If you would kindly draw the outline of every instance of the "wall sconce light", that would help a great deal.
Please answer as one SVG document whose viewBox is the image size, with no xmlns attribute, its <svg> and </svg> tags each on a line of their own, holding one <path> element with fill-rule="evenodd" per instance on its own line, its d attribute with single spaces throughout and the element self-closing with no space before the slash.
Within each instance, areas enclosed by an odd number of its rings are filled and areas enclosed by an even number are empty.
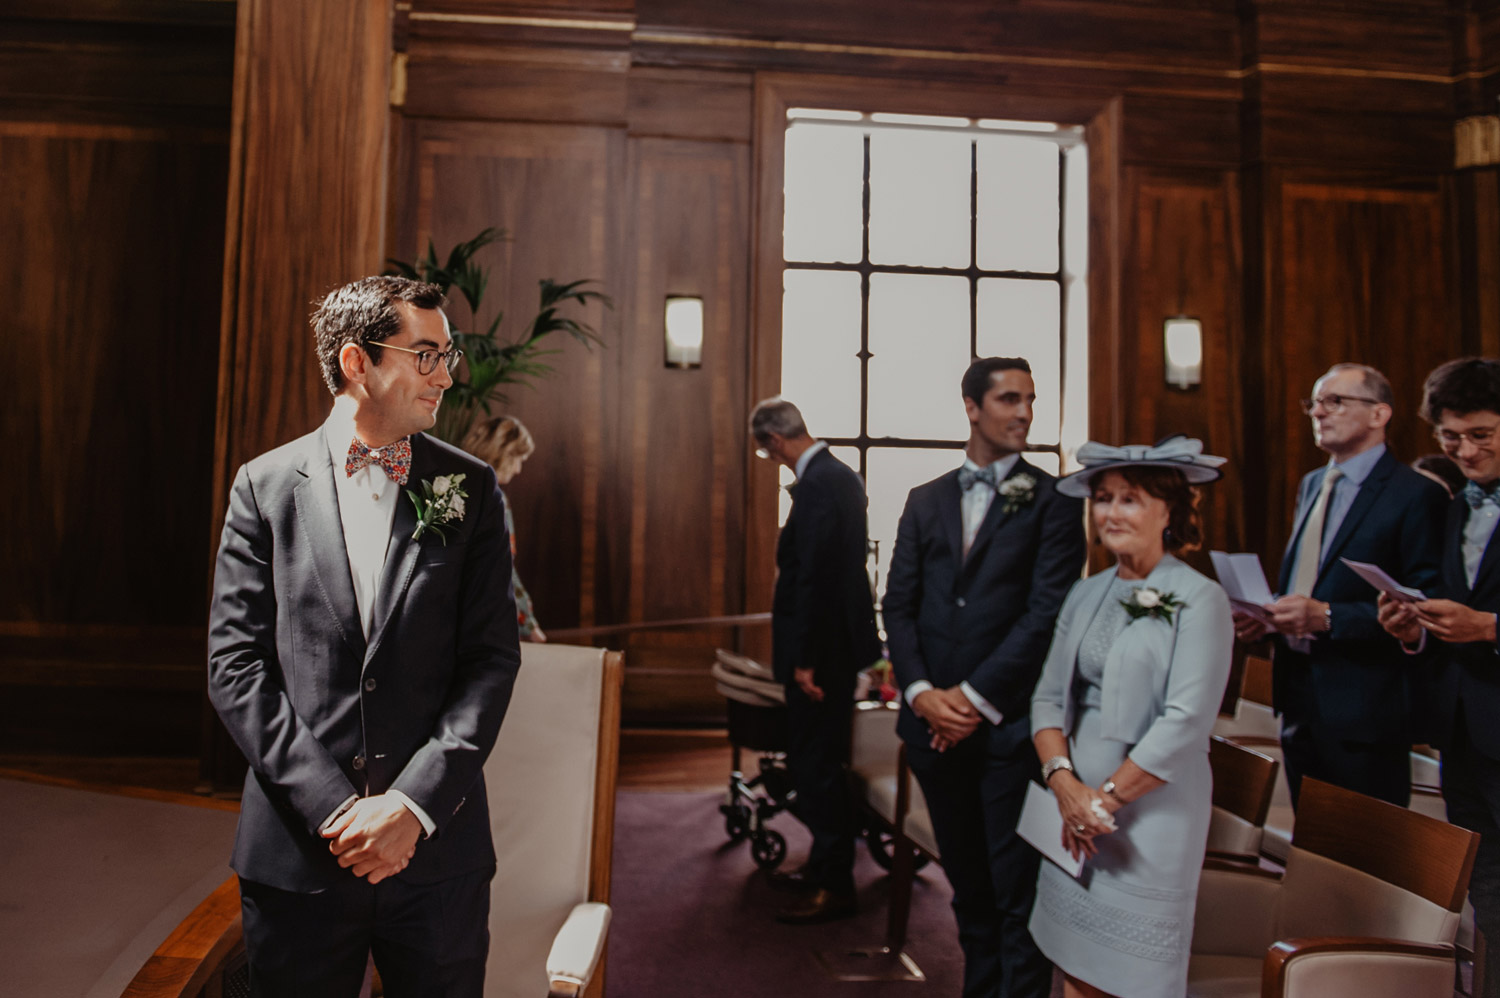
<svg viewBox="0 0 1500 998">
<path fill-rule="evenodd" d="M 704 335 L 703 328 L 703 299 L 698 297 L 668 296 L 665 305 L 665 361 L 667 366 L 679 368 L 695 368 L 701 366 Z"/>
<path fill-rule="evenodd" d="M 1164 323 L 1165 379 L 1170 386 L 1185 390 L 1195 387 L 1200 384 L 1203 352 L 1201 323 L 1198 319 L 1180 316 L 1166 319 Z"/>
</svg>

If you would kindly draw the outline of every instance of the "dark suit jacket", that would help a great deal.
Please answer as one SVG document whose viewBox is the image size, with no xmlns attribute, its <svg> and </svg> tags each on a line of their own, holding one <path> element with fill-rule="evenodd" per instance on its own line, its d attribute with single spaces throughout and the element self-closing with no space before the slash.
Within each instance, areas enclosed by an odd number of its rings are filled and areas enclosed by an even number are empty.
<svg viewBox="0 0 1500 998">
<path fill-rule="evenodd" d="M 791 683 L 794 669 L 812 667 L 817 685 L 839 689 L 853 686 L 855 673 L 881 658 L 866 560 L 868 539 L 866 492 L 859 476 L 825 449 L 812 457 L 792 490 L 792 507 L 778 541 L 776 559 L 778 571 L 773 600 L 773 669 L 780 682 Z"/>
<path fill-rule="evenodd" d="M 1410 742 L 1412 737 L 1410 688 L 1411 660 L 1377 622 L 1376 592 L 1339 559 L 1343 558 L 1377 564 L 1402 584 L 1430 592 L 1438 582 L 1440 526 L 1446 497 L 1441 487 L 1395 459 L 1387 449 L 1366 478 L 1331 542 L 1311 596 L 1332 606 L 1332 631 L 1312 639 L 1307 656 L 1292 652 L 1281 637 L 1276 638 L 1273 689 L 1276 709 L 1296 715 L 1299 697 L 1310 688 L 1321 723 L 1336 737 L 1365 742 Z M 1298 539 L 1321 486 L 1327 467 L 1306 474 L 1299 487 L 1299 521 L 1283 556 L 1278 591 L 1285 594 L 1291 587 Z"/>
<path fill-rule="evenodd" d="M 429 532 L 414 542 L 415 510 L 406 495 L 399 496 L 384 573 L 374 604 L 369 642 L 362 633 L 341 523 L 331 458 L 321 429 L 243 465 L 234 482 L 217 560 L 209 629 L 209 693 L 220 716 L 249 763 L 232 866 L 242 877 L 294 892 L 318 891 L 353 875 L 339 867 L 317 829 L 352 794 L 373 795 L 397 788 L 427 812 L 438 830 L 422 842 L 401 878 L 422 884 L 479 869 L 494 862 L 482 768 L 506 711 L 520 659 L 503 507 L 492 469 L 465 453 L 424 435 L 412 438 L 411 489 L 442 474 L 466 473 L 467 510 L 443 541 Z"/>
<path fill-rule="evenodd" d="M 1480 754 L 1500 760 L 1500 678 L 1500 655 L 1495 644 L 1487 642 L 1447 644 L 1428 636 L 1429 649 L 1420 666 L 1429 683 L 1424 690 L 1430 695 L 1425 716 L 1431 722 L 1428 733 L 1439 746 L 1450 744 L 1459 703 L 1463 706 L 1468 737 Z M 1486 613 L 1500 612 L 1500 529 L 1492 538 L 1483 554 L 1473 589 L 1469 587 L 1463 563 L 1461 535 L 1471 510 L 1461 495 L 1450 502 L 1446 512 L 1442 552 L 1442 578 L 1437 594 Z"/>
<path fill-rule="evenodd" d="M 1053 635 L 1055 619 L 1071 586 L 1078 581 L 1086 557 L 1082 501 L 1057 494 L 1054 477 L 1018 459 L 1009 477 L 1026 473 L 1036 481 L 1034 500 L 1010 513 L 1004 512 L 1005 498 L 997 493 L 965 559 L 962 552 L 962 512 L 957 469 L 912 490 L 900 520 L 882 608 L 890 656 L 900 690 L 923 678 L 944 689 L 966 680 L 1010 722 L 1029 717 L 1030 700 Z M 904 700 L 897 728 L 908 742 L 926 747 L 931 733 Z"/>
</svg>

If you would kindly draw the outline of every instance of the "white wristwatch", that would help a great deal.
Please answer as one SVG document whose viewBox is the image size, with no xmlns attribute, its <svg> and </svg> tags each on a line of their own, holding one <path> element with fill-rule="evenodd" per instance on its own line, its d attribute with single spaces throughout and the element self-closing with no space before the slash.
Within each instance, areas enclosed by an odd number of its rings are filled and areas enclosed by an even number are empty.
<svg viewBox="0 0 1500 998">
<path fill-rule="evenodd" d="M 1051 777 L 1059 770 L 1074 772 L 1074 767 L 1069 757 L 1062 755 L 1055 755 L 1044 762 L 1041 772 L 1043 784 L 1050 784 Z"/>
</svg>

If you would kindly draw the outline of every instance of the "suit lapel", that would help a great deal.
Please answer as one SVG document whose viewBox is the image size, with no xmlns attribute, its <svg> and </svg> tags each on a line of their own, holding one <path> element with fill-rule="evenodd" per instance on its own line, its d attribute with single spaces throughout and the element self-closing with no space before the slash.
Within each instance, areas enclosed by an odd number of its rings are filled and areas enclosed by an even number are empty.
<svg viewBox="0 0 1500 998">
<path fill-rule="evenodd" d="M 1293 556 L 1297 549 L 1297 544 L 1306 520 L 1311 511 L 1312 501 L 1307 497 L 1314 496 L 1321 487 L 1322 477 L 1326 472 L 1326 467 L 1309 478 L 1305 478 L 1299 493 L 1295 526 L 1292 534 L 1284 550 L 1278 581 L 1278 593 L 1286 594 L 1290 588 L 1293 566 Z"/>
<path fill-rule="evenodd" d="M 312 555 L 314 573 L 327 598 L 327 604 L 346 644 L 359 657 L 364 658 L 366 644 L 360 621 L 338 502 L 333 466 L 323 431 L 319 430 L 308 438 L 310 442 L 304 465 L 306 477 L 293 491 L 299 523 L 307 536 Z"/>
<path fill-rule="evenodd" d="M 408 588 L 423 545 L 429 541 L 427 533 L 420 541 L 411 539 L 417 525 L 416 508 L 405 492 L 409 489 L 420 492 L 422 480 L 437 477 L 432 465 L 432 455 L 424 437 L 419 434 L 412 437 L 412 462 L 407 485 L 399 488 L 390 541 L 372 613 L 369 649 L 365 657 L 367 663 L 378 647 L 391 617 Z M 434 535 L 430 542 L 442 544 Z"/>
<path fill-rule="evenodd" d="M 1374 505 L 1383 491 L 1395 465 L 1395 460 L 1387 450 L 1381 457 L 1364 481 L 1346 513 L 1320 566 L 1319 581 L 1334 563 L 1362 519 Z"/>
<path fill-rule="evenodd" d="M 977 556 L 1004 522 L 1012 516 L 1013 512 L 1004 511 L 1006 500 L 998 489 L 976 534 L 965 562 L 966 566 L 971 562 L 977 562 Z M 1019 457 L 1006 477 L 1005 482 L 1020 474 L 1028 474 L 1036 481 L 1035 469 Z"/>
<path fill-rule="evenodd" d="M 939 515 L 944 534 L 955 557 L 955 561 L 961 566 L 964 558 L 962 538 L 962 512 L 963 494 L 958 485 L 958 471 L 954 470 L 945 476 L 942 485 L 943 497 L 939 505 Z"/>
</svg>

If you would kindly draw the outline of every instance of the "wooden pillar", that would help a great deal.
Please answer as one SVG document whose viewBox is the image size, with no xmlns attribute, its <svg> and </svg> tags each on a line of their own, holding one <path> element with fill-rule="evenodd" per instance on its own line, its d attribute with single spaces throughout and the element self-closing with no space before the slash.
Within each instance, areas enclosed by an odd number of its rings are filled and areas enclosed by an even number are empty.
<svg viewBox="0 0 1500 998">
<path fill-rule="evenodd" d="M 336 286 L 381 270 L 384 246 L 392 24 L 391 0 L 239 0 L 214 465 L 213 548 L 216 552 L 228 488 L 238 467 L 253 456 L 313 429 L 325 416 L 332 402 L 319 376 L 308 319 L 314 301 Z M 236 785 L 245 765 L 205 701 L 202 777 L 217 790 Z"/>
</svg>

